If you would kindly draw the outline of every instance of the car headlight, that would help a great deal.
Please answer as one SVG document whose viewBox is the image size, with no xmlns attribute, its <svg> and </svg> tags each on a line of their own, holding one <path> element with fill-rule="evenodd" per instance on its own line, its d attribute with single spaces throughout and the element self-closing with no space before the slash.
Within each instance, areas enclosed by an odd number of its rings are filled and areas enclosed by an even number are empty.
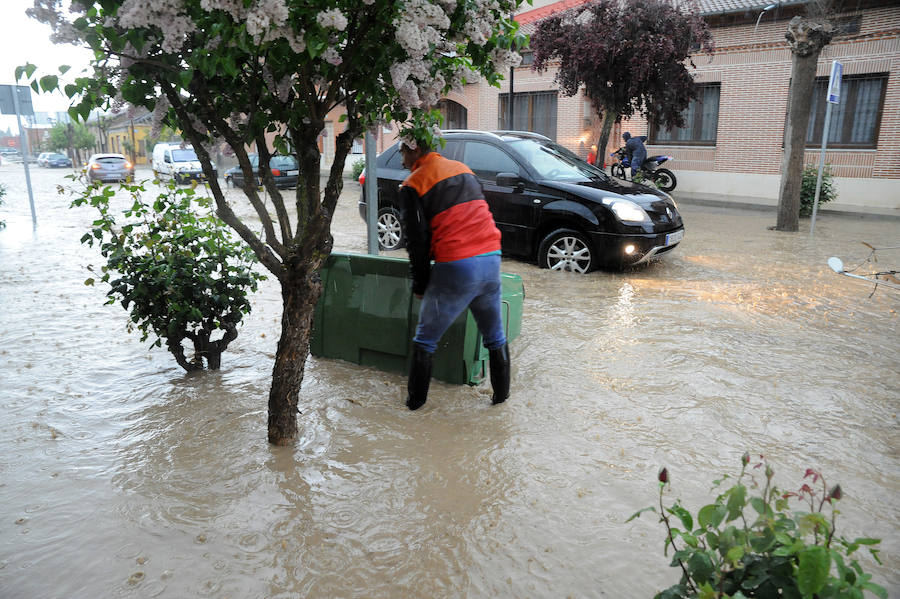
<svg viewBox="0 0 900 599">
<path fill-rule="evenodd" d="M 637 204 L 629 200 L 617 198 L 603 198 L 602 202 L 609 207 L 620 221 L 628 223 L 650 223 L 651 221 L 645 210 Z"/>
</svg>

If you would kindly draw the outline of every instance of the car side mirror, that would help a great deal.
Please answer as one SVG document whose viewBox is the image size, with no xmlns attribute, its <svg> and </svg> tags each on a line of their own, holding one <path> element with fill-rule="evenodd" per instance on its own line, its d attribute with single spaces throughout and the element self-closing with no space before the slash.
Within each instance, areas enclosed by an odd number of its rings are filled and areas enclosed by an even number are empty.
<svg viewBox="0 0 900 599">
<path fill-rule="evenodd" d="M 169 163 L 173 162 L 172 161 L 170 157 L 171 156 L 166 155 L 164 158 L 164 162 Z"/>
<path fill-rule="evenodd" d="M 496 185 L 503 187 L 510 187 L 515 188 L 518 190 L 524 188 L 524 180 L 517 174 L 506 172 L 498 174 L 496 178 Z"/>
</svg>

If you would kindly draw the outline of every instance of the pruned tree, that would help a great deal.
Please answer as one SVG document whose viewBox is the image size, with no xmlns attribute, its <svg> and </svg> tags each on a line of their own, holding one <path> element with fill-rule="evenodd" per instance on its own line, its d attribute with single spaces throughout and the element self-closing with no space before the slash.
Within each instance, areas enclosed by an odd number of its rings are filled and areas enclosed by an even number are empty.
<svg viewBox="0 0 900 599">
<path fill-rule="evenodd" d="M 784 153 L 782 163 L 776 230 L 794 232 L 799 230 L 803 165 L 812 96 L 814 89 L 817 64 L 822 50 L 832 40 L 834 29 L 827 17 L 830 9 L 830 1 L 820 0 L 808 3 L 805 16 L 794 17 L 789 23 L 785 37 L 790 45 L 792 56 L 792 70 L 788 104 L 788 113 L 784 138 Z"/>
<path fill-rule="evenodd" d="M 405 131 L 429 136 L 440 114 L 430 110 L 440 96 L 481 75 L 496 85 L 500 73 L 517 61 L 516 49 L 525 40 L 516 34 L 516 24 L 508 18 L 519 0 L 306 0 L 160 0 L 73 0 L 70 14 L 60 11 L 60 0 L 36 0 L 29 14 L 54 26 L 56 41 L 86 44 L 96 53 L 92 71 L 63 88 L 78 103 L 69 110 L 85 119 L 93 108 L 126 102 L 153 110 L 156 122 L 180 130 L 198 154 L 221 219 L 234 229 L 280 283 L 283 313 L 269 396 L 268 440 L 274 444 L 285 445 L 296 439 L 299 393 L 309 349 L 313 312 L 321 292 L 320 270 L 334 243 L 329 229 L 341 189 L 344 164 L 354 139 L 383 119 L 406 122 Z M 243 190 L 260 224 L 252 227 L 234 212 L 214 176 L 209 147 L 221 139 L 231 147 L 247 180 L 254 178 L 247 146 L 255 142 L 268 203 L 252 185 Z M 291 204 L 276 187 L 268 167 L 272 152 L 266 134 L 273 135 L 276 150 L 297 156 L 300 174 Z M 334 159 L 323 191 L 320 184 L 320 154 L 316 142 L 330 110 L 340 107 L 346 112 L 345 130 L 336 137 Z M 45 91 L 59 86 L 55 74 L 34 79 L 34 65 L 18 69 Z"/>
<path fill-rule="evenodd" d="M 596 159 L 600 165 L 614 124 L 639 112 L 646 115 L 649 122 L 663 126 L 684 126 L 682 113 L 696 95 L 695 84 L 687 65 L 694 66 L 691 58 L 694 48 L 711 54 L 714 49 L 711 34 L 695 8 L 685 12 L 666 0 L 594 0 L 575 8 L 551 15 L 539 22 L 530 42 L 534 55 L 533 69 L 541 72 L 557 66 L 556 81 L 565 95 L 572 96 L 582 90 L 603 120 Z"/>
</svg>

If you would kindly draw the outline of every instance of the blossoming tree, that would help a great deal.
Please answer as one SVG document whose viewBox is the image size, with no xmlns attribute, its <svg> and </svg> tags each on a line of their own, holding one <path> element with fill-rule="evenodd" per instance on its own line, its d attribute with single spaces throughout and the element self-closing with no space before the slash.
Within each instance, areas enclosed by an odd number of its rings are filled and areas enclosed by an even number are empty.
<svg viewBox="0 0 900 599">
<path fill-rule="evenodd" d="M 308 355 L 313 312 L 321 291 L 319 272 L 333 245 L 329 227 L 342 186 L 342 169 L 353 142 L 368 127 L 390 119 L 405 123 L 405 131 L 430 136 L 439 116 L 431 108 L 443 94 L 483 75 L 492 84 L 518 57 L 516 51 L 524 41 L 509 17 L 520 0 L 116 0 L 73 0 L 68 15 L 61 10 L 61 0 L 37 0 L 29 15 L 51 25 L 56 41 L 87 44 L 95 53 L 92 70 L 63 89 L 74 102 L 70 112 L 85 119 L 93 108 L 125 102 L 153 110 L 156 122 L 179 129 L 195 148 L 216 202 L 218 216 L 238 233 L 280 283 L 283 303 L 282 329 L 276 355 L 269 398 L 268 439 L 275 445 L 289 444 L 296 438 L 299 392 Z M 243 190 L 263 228 L 260 236 L 231 209 L 215 177 L 208 147 L 222 140 L 233 150 L 247 181 L 254 179 L 247 146 L 256 143 L 263 183 L 271 199 L 270 209 L 253 186 Z M 285 198 L 269 174 L 270 151 L 265 134 L 274 134 L 276 150 L 296 155 L 301 170 L 294 198 Z M 320 185 L 320 157 L 317 142 L 329 111 L 341 105 L 346 111 L 345 130 L 336 137 L 335 158 L 323 191 Z M 20 70 L 46 91 L 60 86 L 56 75 L 39 76 L 31 64 Z"/>
</svg>

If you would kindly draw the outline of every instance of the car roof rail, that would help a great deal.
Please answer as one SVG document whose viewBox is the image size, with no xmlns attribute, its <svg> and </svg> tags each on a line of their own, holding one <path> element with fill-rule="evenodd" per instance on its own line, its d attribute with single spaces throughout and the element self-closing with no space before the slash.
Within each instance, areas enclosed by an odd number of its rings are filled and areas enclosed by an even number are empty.
<svg viewBox="0 0 900 599">
<path fill-rule="evenodd" d="M 446 130 L 442 130 L 441 134 L 465 134 L 482 135 L 495 138 L 499 138 L 500 137 L 493 132 L 480 130 L 460 129 L 450 129 Z"/>
<path fill-rule="evenodd" d="M 517 136 L 533 138 L 551 141 L 553 141 L 548 137 L 538 133 L 526 131 L 512 130 L 496 130 L 491 132 L 499 136 L 512 134 Z"/>
</svg>

